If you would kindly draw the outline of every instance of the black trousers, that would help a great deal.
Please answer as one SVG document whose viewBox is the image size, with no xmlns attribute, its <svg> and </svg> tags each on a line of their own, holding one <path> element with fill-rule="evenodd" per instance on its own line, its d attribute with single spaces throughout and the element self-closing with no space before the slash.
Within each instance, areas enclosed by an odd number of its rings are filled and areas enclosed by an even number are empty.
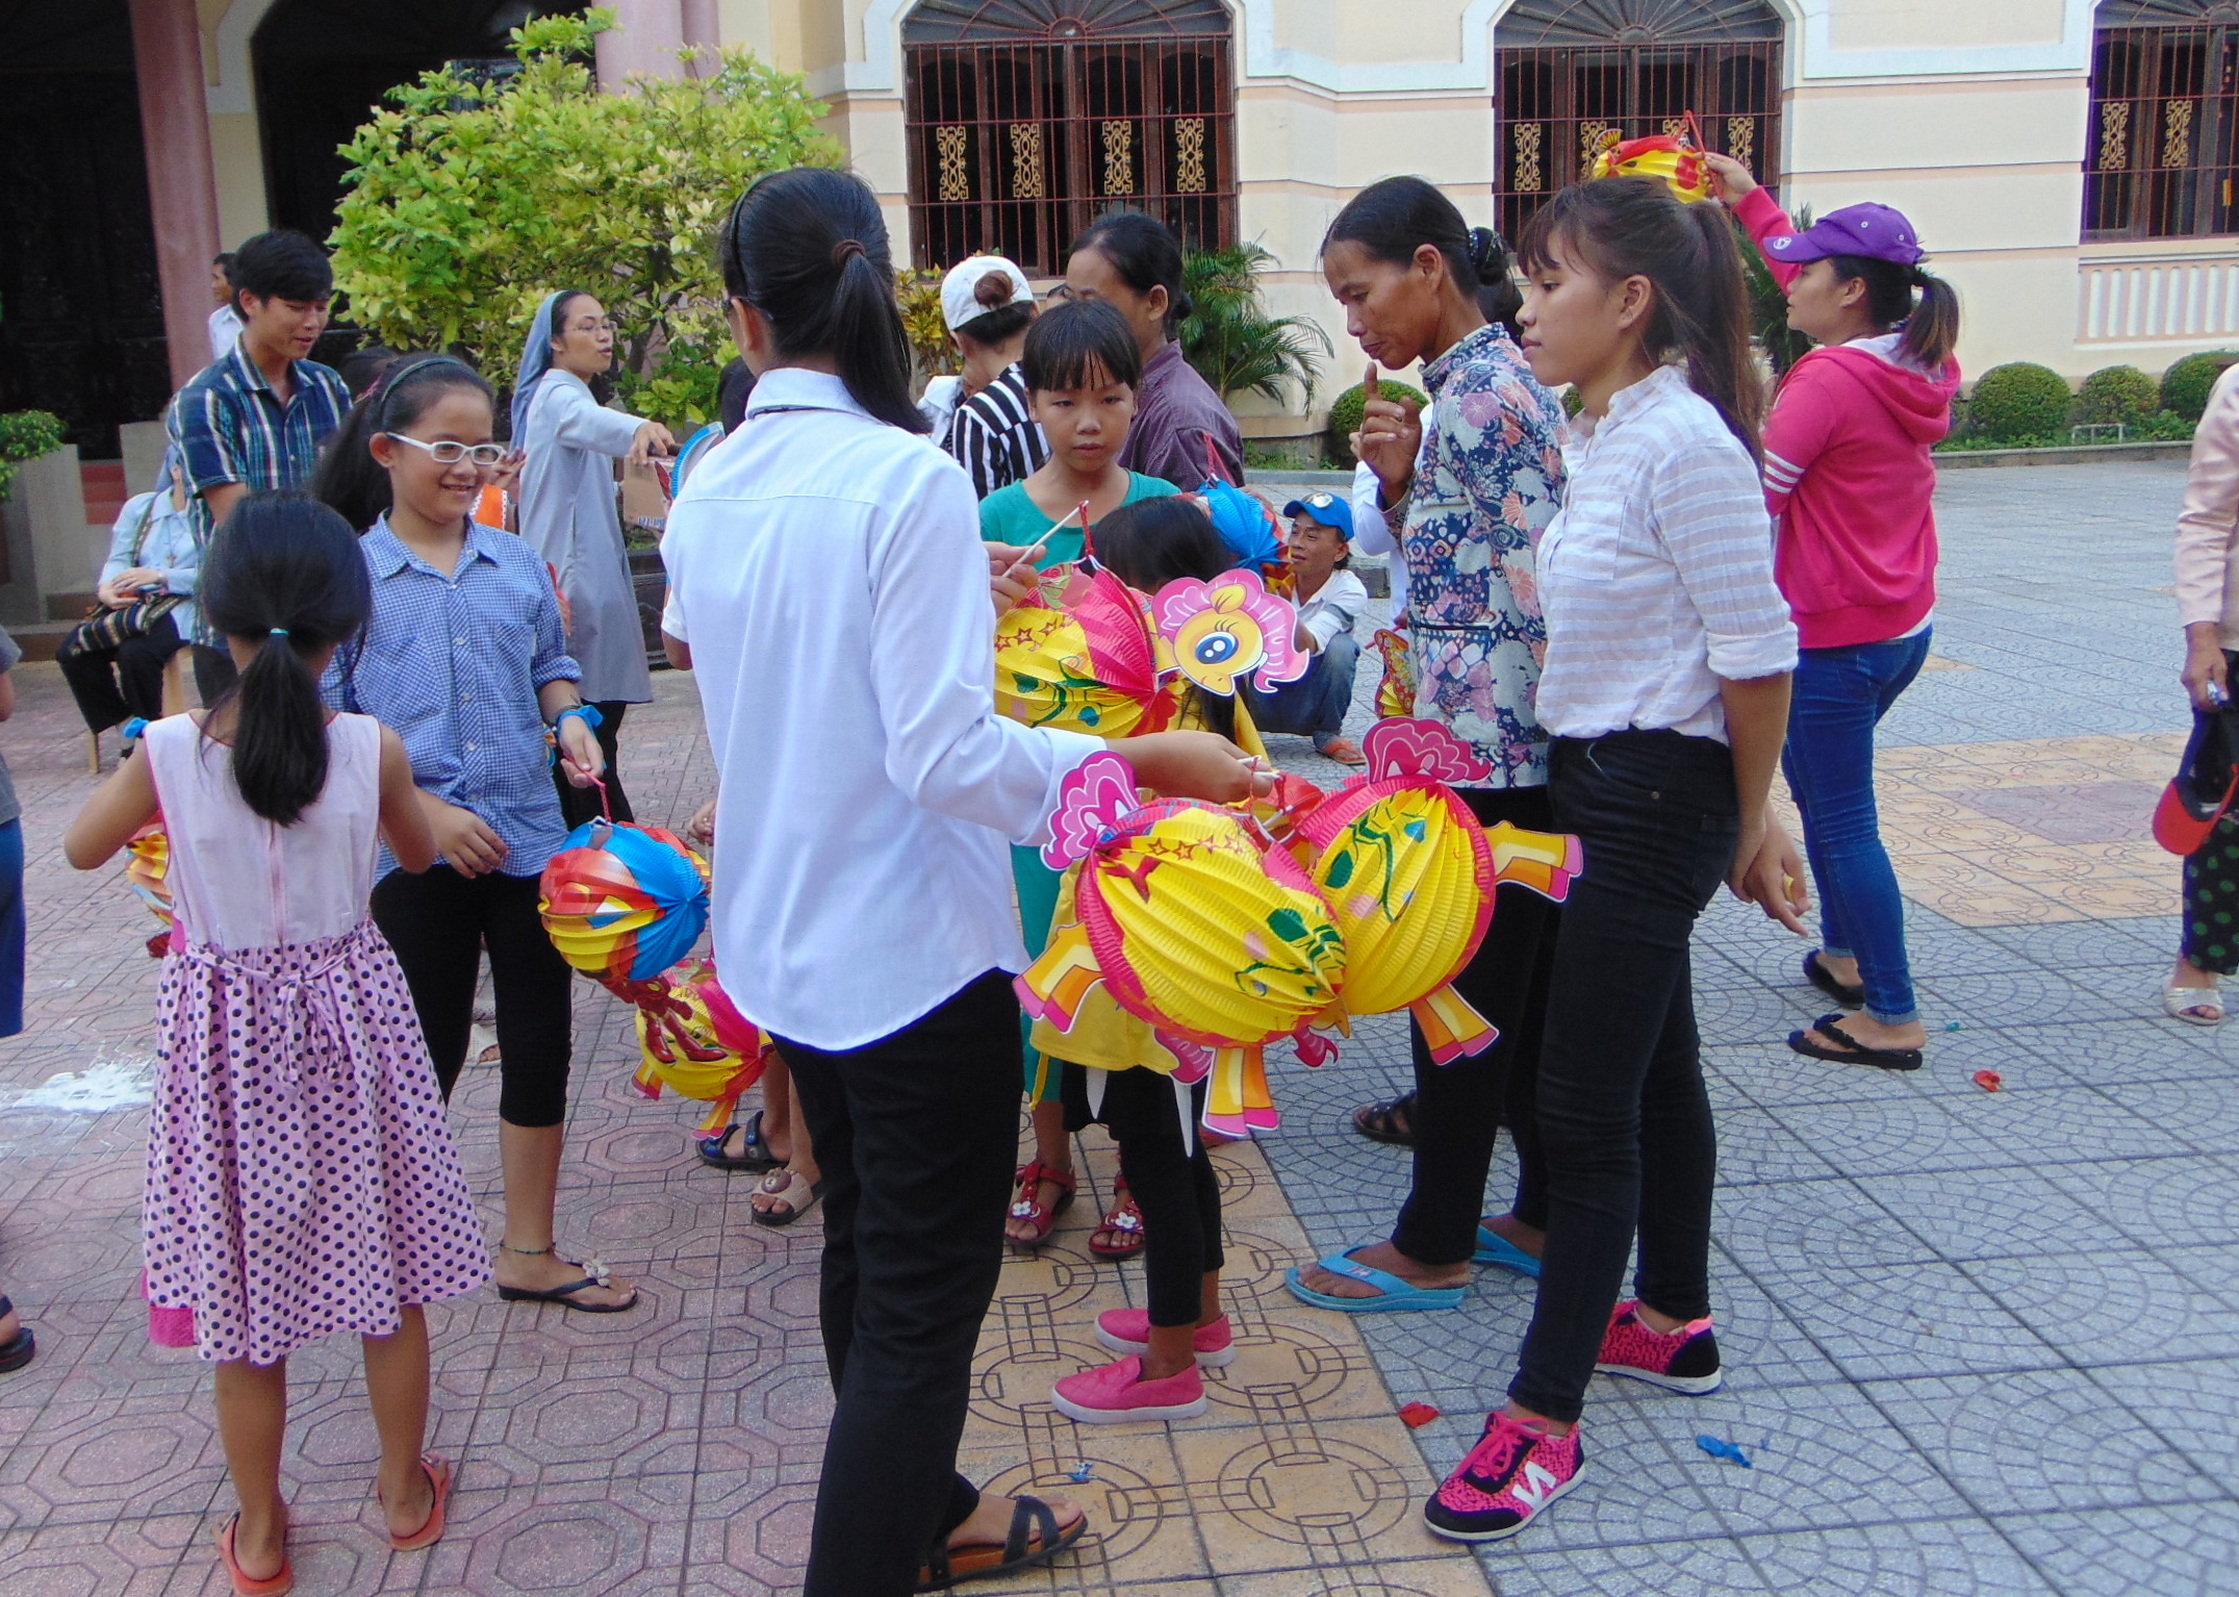
<svg viewBox="0 0 2239 1597">
<path fill-rule="evenodd" d="M 153 720 L 162 716 L 163 673 L 171 656 L 186 645 L 177 632 L 172 614 L 164 614 L 145 632 L 127 639 L 115 649 L 86 650 L 73 647 L 74 633 L 57 649 L 55 660 L 89 729 L 101 732 L 135 716 Z"/>
<path fill-rule="evenodd" d="M 1419 1025 L 1409 1021 L 1417 1098 L 1410 1119 L 1415 1135 L 1412 1188 L 1390 1239 L 1400 1252 L 1423 1264 L 1448 1265 L 1467 1261 L 1473 1255 L 1498 1126 L 1506 1115 L 1522 1164 L 1516 1211 L 1529 1224 L 1543 1219 L 1544 1192 L 1533 1102 L 1559 907 L 1519 884 L 1497 889 L 1494 914 L 1484 942 L 1454 983 L 1455 990 L 1499 1030 L 1499 1038 L 1483 1052 L 1442 1066 L 1433 1061 Z M 1460 794 L 1482 825 L 1505 820 L 1528 830 L 1554 829 L 1547 788 L 1464 790 Z"/>
<path fill-rule="evenodd" d="M 204 707 L 211 705 L 234 685 L 239 673 L 227 648 L 194 644 L 192 662 L 198 695 Z"/>
<path fill-rule="evenodd" d="M 495 873 L 469 878 L 440 863 L 420 875 L 394 869 L 374 887 L 370 911 L 404 971 L 442 1090 L 447 1100 L 463 1067 L 469 1044 L 481 952 L 487 948 L 492 973 L 500 1063 L 500 1117 L 524 1129 L 560 1125 L 565 1117 L 571 1050 L 572 973 L 545 932 L 538 913 L 539 877 Z"/>
<path fill-rule="evenodd" d="M 1548 1178 L 1548 1234 L 1535 1310 L 1509 1394 L 1522 1406 L 1562 1422 L 1576 1421 L 1637 1232 L 1636 1296 L 1661 1313 L 1689 1320 L 1709 1313 L 1708 1259 L 1716 1148 L 1692 1002 L 1689 947 L 1693 925 L 1731 867 L 1739 830 L 1731 755 L 1724 743 L 1667 732 L 1626 732 L 1591 741 L 1557 740 L 1551 788 L 1557 826 L 1582 838 L 1585 870 L 1572 887 L 1558 935 L 1540 1069 L 1538 1115 Z"/>
<path fill-rule="evenodd" d="M 619 734 L 628 702 L 600 702 L 595 706 L 603 720 L 593 732 L 604 757 L 606 770 L 602 779 L 613 819 L 618 822 L 634 822 L 634 813 L 620 779 L 618 761 Z M 556 761 L 553 773 L 565 824 L 571 830 L 601 816 L 604 812 L 598 787 L 578 788 L 570 784 Z"/>
<path fill-rule="evenodd" d="M 955 1472 L 978 1336 L 997 1284 L 1015 1152 L 1022 1044 L 1017 1001 L 1006 973 L 991 970 L 900 1031 L 858 1048 L 833 1053 L 778 1037 L 826 1181 L 820 1318 L 836 1405 L 823 1457 L 804 1597 L 897 1597 L 911 1591 L 926 1552 L 974 1511 L 979 1494 Z"/>
<path fill-rule="evenodd" d="M 1202 1080 L 1185 1090 L 1191 1131 L 1185 1148 L 1182 1099 L 1172 1077 L 1142 1067 L 1104 1073 L 1068 1063 L 1063 1078 L 1068 1130 L 1099 1120 L 1118 1143 L 1122 1173 L 1144 1217 L 1144 1256 L 1150 1321 L 1156 1327 L 1195 1326 L 1202 1312 L 1202 1276 L 1224 1266 L 1218 1176 L 1196 1124 L 1203 1111 L 1208 1082 Z M 1089 1088 L 1100 1075 L 1105 1085 L 1100 1109 L 1089 1110 Z"/>
</svg>

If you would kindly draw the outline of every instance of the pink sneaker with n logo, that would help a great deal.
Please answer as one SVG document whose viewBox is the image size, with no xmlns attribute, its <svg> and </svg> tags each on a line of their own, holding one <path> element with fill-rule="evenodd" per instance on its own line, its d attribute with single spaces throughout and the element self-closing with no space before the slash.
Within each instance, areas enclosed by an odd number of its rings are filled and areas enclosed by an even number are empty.
<svg viewBox="0 0 2239 1597">
<path fill-rule="evenodd" d="M 1671 1333 L 1658 1333 L 1639 1319 L 1637 1299 L 1616 1305 L 1595 1368 L 1600 1372 L 1637 1379 L 1678 1392 L 1699 1396 L 1719 1389 L 1723 1375 L 1711 1317 L 1707 1316 L 1687 1323 Z"/>
<path fill-rule="evenodd" d="M 1578 1481 L 1584 1462 L 1578 1427 L 1565 1437 L 1552 1436 L 1543 1421 L 1524 1421 L 1499 1411 L 1489 1416 L 1481 1440 L 1426 1504 L 1423 1517 L 1434 1533 L 1446 1539 L 1473 1542 L 1492 1541 L 1514 1536 Z"/>
</svg>

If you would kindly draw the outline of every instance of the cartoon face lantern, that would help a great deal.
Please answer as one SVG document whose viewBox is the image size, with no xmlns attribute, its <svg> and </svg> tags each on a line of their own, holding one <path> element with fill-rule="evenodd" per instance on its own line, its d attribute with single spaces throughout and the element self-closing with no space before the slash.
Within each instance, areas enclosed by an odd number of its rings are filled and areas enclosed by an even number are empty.
<svg viewBox="0 0 2239 1597">
<path fill-rule="evenodd" d="M 1491 922 L 1497 885 L 1518 882 L 1559 903 L 1582 865 L 1577 838 L 1522 831 L 1504 822 L 1487 831 L 1447 783 L 1486 779 L 1492 770 L 1446 728 L 1426 719 L 1386 719 L 1363 739 L 1367 768 L 1302 818 L 1294 845 L 1345 940 L 1349 959 L 1343 1005 L 1353 1015 L 1412 1010 L 1438 1064 L 1483 1051 L 1498 1034 L 1449 984 L 1475 954 Z"/>
<path fill-rule="evenodd" d="M 1289 603 L 1268 593 L 1258 573 L 1232 570 L 1208 582 L 1182 578 L 1161 587 L 1153 602 L 1159 638 L 1160 661 L 1199 687 L 1222 696 L 1234 696 L 1239 679 L 1256 673 L 1261 686 L 1298 680 L 1310 668 L 1310 657 L 1295 646 L 1296 611 Z"/>
<path fill-rule="evenodd" d="M 700 1129 L 711 1134 L 728 1124 L 739 1097 L 762 1077 L 775 1050 L 767 1035 L 744 1019 L 720 987 L 712 961 L 693 959 L 668 974 L 642 982 L 616 983 L 616 990 L 635 1004 L 642 1059 L 634 1080 L 646 1097 L 658 1098 L 664 1088 L 712 1106 Z"/>
<path fill-rule="evenodd" d="M 1054 867 L 1079 866 L 1076 923 L 1056 931 L 1042 957 L 1014 983 L 1029 1014 L 1069 1031 L 1089 991 L 1100 981 L 1117 1004 L 1166 1035 L 1213 1051 L 1187 1072 L 1214 1074 L 1206 1124 L 1237 1132 L 1276 1124 L 1258 1056 L 1264 1043 L 1288 1035 L 1332 1008 L 1344 979 L 1345 950 L 1326 909 L 1289 856 L 1268 848 L 1249 819 L 1235 811 L 1181 799 L 1139 803 L 1133 770 L 1109 752 L 1094 755 L 1067 778 L 1044 859 Z"/>
<path fill-rule="evenodd" d="M 548 933 L 569 965 L 605 981 L 644 981 L 663 975 L 689 952 L 706 923 L 709 907 L 706 867 L 681 839 L 667 830 L 601 821 L 576 828 L 545 867 L 540 884 L 540 911 Z"/>
</svg>

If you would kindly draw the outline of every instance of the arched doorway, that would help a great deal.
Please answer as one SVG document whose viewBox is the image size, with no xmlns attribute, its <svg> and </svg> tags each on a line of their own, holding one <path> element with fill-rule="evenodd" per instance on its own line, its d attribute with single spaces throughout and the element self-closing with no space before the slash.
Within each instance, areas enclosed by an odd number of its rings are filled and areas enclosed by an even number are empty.
<svg viewBox="0 0 2239 1597">
<path fill-rule="evenodd" d="M 1236 210 L 1230 18 L 1221 0 L 923 0 L 904 21 L 911 211 L 917 263 L 941 267 L 982 249 L 1007 254 L 1033 275 L 1059 276 L 1070 241 L 1099 212 L 1123 205 L 1157 215 L 1193 246 L 1234 242 Z"/>
<path fill-rule="evenodd" d="M 2239 178 L 2239 5 L 2231 0 L 2102 0 L 2097 12 L 2091 84 L 2093 114 L 2085 161 L 2084 239 L 2088 240 L 2228 235 L 2239 231 L 2235 178 Z"/>
<path fill-rule="evenodd" d="M 1678 130 L 1684 113 L 1692 109 L 1711 145 L 1748 163 L 1762 183 L 1776 184 L 1783 23 L 1765 0 L 1520 0 L 1496 25 L 1499 226 L 1511 239 L 1554 192 L 1582 179 L 1600 147 L 1619 140 Z"/>
<path fill-rule="evenodd" d="M 508 32 L 535 16 L 582 10 L 582 4 L 539 3 L 535 0 L 277 0 L 254 32 L 252 51 L 271 222 L 324 238 L 334 225 L 344 163 L 337 153 L 390 89 L 448 61 L 487 62 L 500 69 L 511 66 Z"/>
</svg>

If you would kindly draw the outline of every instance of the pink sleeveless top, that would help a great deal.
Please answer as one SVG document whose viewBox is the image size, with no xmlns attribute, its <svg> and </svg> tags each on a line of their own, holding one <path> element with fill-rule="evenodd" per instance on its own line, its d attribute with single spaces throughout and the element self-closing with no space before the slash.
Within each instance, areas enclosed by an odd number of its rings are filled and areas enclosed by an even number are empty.
<svg viewBox="0 0 2239 1597">
<path fill-rule="evenodd" d="M 380 726 L 371 716 L 340 714 L 328 724 L 329 769 L 323 792 L 292 827 L 280 827 L 249 810 L 233 781 L 230 746 L 208 739 L 187 714 L 149 724 L 141 746 L 151 766 L 170 846 L 168 877 L 178 926 L 189 943 L 235 951 L 307 943 L 348 933 L 366 919 L 378 846 Z"/>
</svg>

